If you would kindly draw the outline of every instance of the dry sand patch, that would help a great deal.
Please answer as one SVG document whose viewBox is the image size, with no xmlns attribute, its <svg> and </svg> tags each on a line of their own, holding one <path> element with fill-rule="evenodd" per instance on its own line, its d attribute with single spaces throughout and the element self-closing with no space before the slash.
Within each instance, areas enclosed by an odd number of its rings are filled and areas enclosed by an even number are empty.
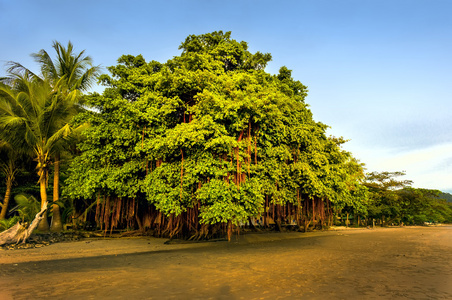
<svg viewBox="0 0 452 300">
<path fill-rule="evenodd" d="M 415 227 L 327 231 L 308 233 L 277 233 L 249 234 L 237 237 L 230 242 L 220 242 L 164 245 L 165 240 L 152 238 L 102 239 L 56 244 L 36 249 L 0 251 L 0 299 L 200 299 L 347 299 L 351 297 L 363 299 L 452 299 L 452 227 Z"/>
</svg>

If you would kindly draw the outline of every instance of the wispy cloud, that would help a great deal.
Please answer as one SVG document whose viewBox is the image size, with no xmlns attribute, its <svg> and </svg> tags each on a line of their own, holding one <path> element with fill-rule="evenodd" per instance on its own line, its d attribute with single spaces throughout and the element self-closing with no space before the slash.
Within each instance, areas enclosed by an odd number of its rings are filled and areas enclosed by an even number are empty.
<svg viewBox="0 0 452 300">
<path fill-rule="evenodd" d="M 368 171 L 406 171 L 406 178 L 414 181 L 413 187 L 421 188 L 438 189 L 444 191 L 452 191 L 452 143 L 440 144 L 428 147 L 411 150 L 402 151 L 395 149 L 376 147 L 367 148 L 354 145 L 351 143 L 346 149 L 361 155 L 359 159 L 366 164 Z"/>
</svg>

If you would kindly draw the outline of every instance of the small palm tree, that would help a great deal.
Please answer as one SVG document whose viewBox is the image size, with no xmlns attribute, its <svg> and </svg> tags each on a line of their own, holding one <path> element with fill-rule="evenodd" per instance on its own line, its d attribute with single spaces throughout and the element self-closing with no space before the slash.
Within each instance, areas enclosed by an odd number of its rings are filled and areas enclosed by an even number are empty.
<svg viewBox="0 0 452 300">
<path fill-rule="evenodd" d="M 12 149 L 11 145 L 10 145 L 4 141 L 0 140 L 0 171 L 5 175 L 6 183 L 6 190 L 4 198 L 3 204 L 0 204 L 1 209 L 0 214 L 0 220 L 5 219 L 8 208 L 9 203 L 11 196 L 12 186 L 19 168 L 16 167 L 16 162 L 18 157 L 18 153 Z"/>
<path fill-rule="evenodd" d="M 40 210 L 40 204 L 39 202 L 34 196 L 30 195 L 23 194 L 19 194 L 15 196 L 15 201 L 17 205 L 16 210 L 19 214 L 19 216 L 22 222 L 23 223 L 28 222 L 26 223 L 31 224 L 35 216 Z"/>
</svg>

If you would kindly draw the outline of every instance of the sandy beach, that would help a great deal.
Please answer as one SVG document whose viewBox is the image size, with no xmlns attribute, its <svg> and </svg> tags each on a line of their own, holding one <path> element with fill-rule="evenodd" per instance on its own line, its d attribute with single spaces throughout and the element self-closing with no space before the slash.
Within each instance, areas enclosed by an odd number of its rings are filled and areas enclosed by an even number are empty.
<svg viewBox="0 0 452 300">
<path fill-rule="evenodd" d="M 112 239 L 89 239 L 75 242 L 57 243 L 41 248 L 17 250 L 0 250 L 0 299 L 263 299 L 452 299 L 452 227 L 448 226 L 362 229 L 340 229 L 307 233 L 260 233 L 235 236 L 231 242 L 226 241 L 185 244 L 165 244 L 166 239 L 160 239 L 147 237 Z"/>
</svg>

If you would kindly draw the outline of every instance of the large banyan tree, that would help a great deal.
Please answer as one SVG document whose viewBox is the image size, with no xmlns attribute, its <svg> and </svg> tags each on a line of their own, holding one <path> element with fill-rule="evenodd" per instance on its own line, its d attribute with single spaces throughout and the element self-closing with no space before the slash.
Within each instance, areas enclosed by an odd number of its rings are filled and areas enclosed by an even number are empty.
<svg viewBox="0 0 452 300">
<path fill-rule="evenodd" d="M 118 59 L 118 65 L 107 68 L 112 75 L 102 75 L 101 80 L 107 87 L 102 95 L 92 94 L 85 100 L 92 109 L 79 116 L 77 121 L 90 123 L 79 146 L 80 155 L 74 159 L 67 182 L 66 195 L 90 204 L 97 223 L 102 229 L 129 228 L 152 229 L 157 236 L 181 236 L 197 239 L 229 233 L 242 224 L 261 222 L 262 226 L 274 225 L 277 230 L 284 224 L 296 225 L 305 230 L 312 226 L 326 226 L 332 222 L 334 208 L 359 207 L 361 199 L 366 192 L 360 183 L 363 178 L 362 167 L 346 152 L 341 149 L 342 139 L 327 137 L 325 133 L 327 126 L 314 120 L 306 102 L 307 87 L 292 78 L 290 70 L 283 66 L 275 76 L 264 71 L 271 58 L 271 54 L 249 53 L 247 43 L 231 39 L 230 33 L 219 32 L 190 36 L 180 45 L 181 55 L 162 63 L 154 61 L 146 62 L 142 56 L 125 55 Z"/>
</svg>

